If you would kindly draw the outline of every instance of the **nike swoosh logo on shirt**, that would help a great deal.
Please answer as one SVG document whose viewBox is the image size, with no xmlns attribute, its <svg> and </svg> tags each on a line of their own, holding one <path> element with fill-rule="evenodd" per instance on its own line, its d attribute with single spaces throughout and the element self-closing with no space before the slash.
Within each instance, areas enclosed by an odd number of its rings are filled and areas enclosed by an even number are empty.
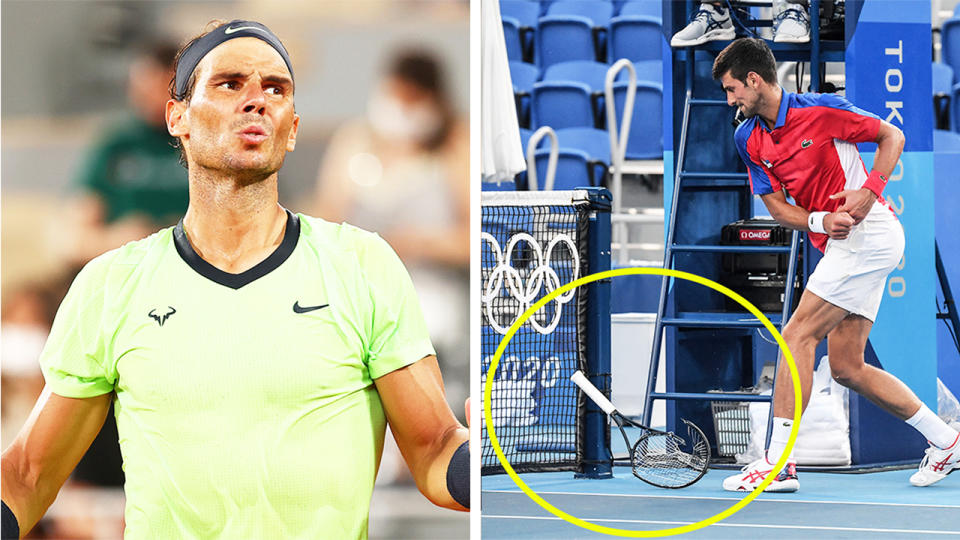
<svg viewBox="0 0 960 540">
<path fill-rule="evenodd" d="M 263 30 L 259 28 L 255 27 L 229 27 L 223 32 L 228 35 L 237 32 L 241 30 L 252 30 L 260 32 L 263 32 Z"/>
<path fill-rule="evenodd" d="M 303 307 L 299 306 L 298 300 L 293 304 L 293 312 L 300 314 L 318 310 L 326 307 L 330 304 L 326 304 L 314 306 L 307 306 Z"/>
</svg>

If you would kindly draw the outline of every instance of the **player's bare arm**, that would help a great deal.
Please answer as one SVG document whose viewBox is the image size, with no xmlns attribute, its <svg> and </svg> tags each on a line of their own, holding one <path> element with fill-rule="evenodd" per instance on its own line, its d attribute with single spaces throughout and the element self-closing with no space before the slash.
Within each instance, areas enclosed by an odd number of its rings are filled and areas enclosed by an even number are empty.
<svg viewBox="0 0 960 540">
<path fill-rule="evenodd" d="M 783 226 L 793 229 L 809 231 L 809 218 L 811 213 L 806 210 L 787 201 L 783 191 L 779 190 L 772 193 L 763 195 L 761 197 L 772 217 Z M 823 218 L 823 228 L 831 239 L 842 239 L 846 238 L 855 222 L 852 216 L 845 211 L 839 211 L 826 214 Z"/>
<path fill-rule="evenodd" d="M 448 488 L 448 466 L 458 450 L 469 438 L 468 430 L 459 423 L 445 400 L 442 378 L 436 357 L 431 355 L 403 368 L 391 372 L 375 380 L 391 430 L 421 492 L 434 504 L 450 509 L 463 510 L 468 509 L 455 500 Z"/>
<path fill-rule="evenodd" d="M 900 129 L 885 121 L 881 121 L 876 140 L 878 146 L 875 156 L 871 175 L 878 174 L 882 177 L 882 183 L 886 182 L 898 162 L 905 143 L 905 136 Z M 877 199 L 879 195 L 865 186 L 855 190 L 843 190 L 830 196 L 831 199 L 844 199 L 843 203 L 837 212 L 846 212 L 858 223 L 863 220 Z"/>
<path fill-rule="evenodd" d="M 113 393 L 82 399 L 62 397 L 45 388 L 37 402 L 30 416 L 14 441 L 2 454 L 2 501 L 10 507 L 17 519 L 21 534 L 27 533 L 40 519 L 56 498 L 57 494 L 69 475 L 80 460 L 103 425 L 112 399 Z"/>
</svg>

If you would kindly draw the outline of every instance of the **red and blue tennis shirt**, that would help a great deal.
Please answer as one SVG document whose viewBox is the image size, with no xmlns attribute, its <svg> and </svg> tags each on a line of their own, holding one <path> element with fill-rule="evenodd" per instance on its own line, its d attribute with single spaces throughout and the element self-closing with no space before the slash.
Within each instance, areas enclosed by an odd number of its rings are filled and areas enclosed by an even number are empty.
<svg viewBox="0 0 960 540">
<path fill-rule="evenodd" d="M 745 120 L 735 131 L 735 141 L 739 154 L 747 166 L 752 192 L 758 195 L 769 194 L 785 188 L 799 206 L 809 211 L 837 211 L 843 199 L 831 200 L 829 196 L 845 189 L 860 189 L 869 176 L 855 143 L 876 141 L 881 120 L 875 115 L 855 107 L 843 97 L 833 94 L 796 94 L 783 91 L 776 123 L 770 130 L 758 115 Z M 829 236 L 810 232 L 810 239 L 813 245 L 823 252 Z M 887 205 L 881 196 L 877 201 Z"/>
</svg>

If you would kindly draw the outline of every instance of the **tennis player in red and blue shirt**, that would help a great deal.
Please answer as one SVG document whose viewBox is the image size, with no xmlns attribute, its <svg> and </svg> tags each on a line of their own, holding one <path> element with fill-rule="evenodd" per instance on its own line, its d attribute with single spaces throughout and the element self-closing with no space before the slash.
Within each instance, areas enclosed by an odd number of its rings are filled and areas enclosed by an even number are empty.
<svg viewBox="0 0 960 540">
<path fill-rule="evenodd" d="M 790 94 L 777 84 L 775 57 L 763 40 L 746 38 L 734 41 L 719 54 L 713 66 L 713 77 L 721 82 L 729 104 L 738 107 L 746 119 L 735 132 L 735 142 L 742 159 L 746 163 L 753 193 L 760 196 L 771 214 L 782 226 L 809 231 L 810 242 L 825 254 L 810 277 L 796 310 L 783 330 L 783 336 L 794 357 L 800 375 L 803 408 L 809 402 L 816 345 L 826 336 L 832 377 L 911 425 L 930 441 L 930 447 L 910 482 L 916 486 L 928 486 L 942 479 L 960 463 L 960 435 L 920 401 L 910 389 L 890 373 L 864 363 L 865 346 L 883 295 L 887 276 L 900 262 L 904 247 L 904 232 L 895 214 L 882 197 L 882 191 L 903 150 L 904 135 L 897 127 L 855 107 L 841 96 L 829 94 Z M 764 480 L 782 456 L 792 428 L 795 401 L 789 367 L 781 361 L 774 393 L 774 425 L 770 444 L 764 456 L 723 481 L 725 490 L 750 492 Z M 792 454 L 785 467 L 765 490 L 787 492 L 800 488 Z M 868 173 L 855 144 L 861 142 L 876 142 L 878 147 L 872 170 Z M 795 204 L 788 202 L 785 191 L 794 198 Z"/>
</svg>

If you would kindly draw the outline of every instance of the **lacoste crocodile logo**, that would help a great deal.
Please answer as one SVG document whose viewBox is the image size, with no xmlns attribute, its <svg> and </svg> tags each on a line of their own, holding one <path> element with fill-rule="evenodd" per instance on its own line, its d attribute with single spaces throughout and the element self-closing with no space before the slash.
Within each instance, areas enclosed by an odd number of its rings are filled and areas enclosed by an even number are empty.
<svg viewBox="0 0 960 540">
<path fill-rule="evenodd" d="M 811 146 L 813 142 L 812 139 L 806 139 L 801 142 L 801 147 L 805 149 Z"/>
<path fill-rule="evenodd" d="M 176 313 L 176 310 L 172 306 L 168 306 L 169 311 L 161 315 L 157 315 L 157 309 L 155 308 L 151 310 L 147 315 L 155 320 L 156 320 L 159 326 L 162 327 L 166 321 L 172 314 Z"/>
</svg>

